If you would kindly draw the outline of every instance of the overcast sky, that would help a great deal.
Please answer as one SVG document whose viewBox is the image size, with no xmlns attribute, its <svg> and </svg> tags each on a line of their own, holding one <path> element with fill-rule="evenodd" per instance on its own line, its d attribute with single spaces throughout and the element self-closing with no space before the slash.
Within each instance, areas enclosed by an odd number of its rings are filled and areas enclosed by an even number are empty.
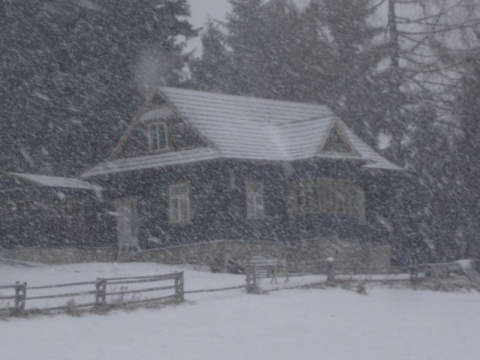
<svg viewBox="0 0 480 360">
<path fill-rule="evenodd" d="M 229 0 L 187 0 L 190 5 L 191 15 L 189 22 L 197 28 L 203 27 L 209 17 L 218 20 L 225 20 L 226 14 L 232 9 L 228 1 Z M 200 49 L 201 45 L 200 37 L 199 38 L 188 41 L 186 52 L 196 49 L 195 55 L 198 56 L 202 53 Z M 311 0 L 294 0 L 301 7 L 306 5 Z"/>
<path fill-rule="evenodd" d="M 188 0 L 190 5 L 191 15 L 189 22 L 193 25 L 198 28 L 204 26 L 206 22 L 209 17 L 214 19 L 221 20 L 225 20 L 226 13 L 230 11 L 231 7 L 228 0 Z M 187 51 L 190 51 L 194 49 L 197 49 L 195 53 L 198 57 L 201 43 L 199 38 L 189 41 Z"/>
<path fill-rule="evenodd" d="M 224 19 L 227 12 L 230 11 L 231 7 L 228 0 L 188 0 L 190 8 L 192 15 L 190 19 L 192 24 L 196 26 L 203 26 L 209 16 L 213 18 L 220 19 Z"/>
</svg>

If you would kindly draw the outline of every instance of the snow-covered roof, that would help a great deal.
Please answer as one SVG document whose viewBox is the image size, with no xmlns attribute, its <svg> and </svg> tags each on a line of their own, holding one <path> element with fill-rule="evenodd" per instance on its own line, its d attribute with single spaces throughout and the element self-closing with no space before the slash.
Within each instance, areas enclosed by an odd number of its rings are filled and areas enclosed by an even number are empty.
<svg viewBox="0 0 480 360">
<path fill-rule="evenodd" d="M 378 169 L 403 170 L 376 152 L 358 137 L 324 105 L 300 103 L 221 94 L 167 87 L 159 87 L 158 92 L 166 99 L 171 111 L 175 112 L 186 122 L 208 140 L 212 147 L 192 150 L 185 150 L 131 158 L 115 159 L 99 165 L 84 173 L 83 177 L 150 168 L 157 168 L 170 165 L 183 164 L 198 161 L 224 158 L 229 159 L 267 160 L 276 161 L 290 161 L 313 158 L 356 159 L 365 161 L 365 167 Z M 321 152 L 322 148 L 334 125 L 341 128 L 341 132 L 354 151 L 350 153 Z M 140 115 L 139 120 L 145 121 L 158 113 L 171 115 L 164 106 L 156 110 L 151 110 Z"/>
<path fill-rule="evenodd" d="M 84 177 L 129 171 L 153 168 L 159 168 L 171 165 L 186 164 L 217 159 L 221 157 L 217 150 L 209 148 L 198 148 L 194 149 L 150 155 L 132 158 L 119 159 L 114 161 L 102 163 L 96 166 L 82 175 Z"/>
<path fill-rule="evenodd" d="M 41 175 L 36 174 L 18 173 L 10 172 L 9 175 L 34 184 L 43 186 L 52 187 L 62 188 L 83 189 L 97 191 L 102 190 L 102 187 L 79 179 Z"/>
</svg>

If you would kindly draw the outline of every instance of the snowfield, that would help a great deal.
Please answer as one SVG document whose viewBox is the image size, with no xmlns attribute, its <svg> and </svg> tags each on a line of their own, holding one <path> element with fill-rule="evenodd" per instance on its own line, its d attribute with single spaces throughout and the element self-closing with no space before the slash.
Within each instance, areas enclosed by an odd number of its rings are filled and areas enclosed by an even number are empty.
<svg viewBox="0 0 480 360">
<path fill-rule="evenodd" d="M 272 292 L 266 295 L 248 295 L 242 289 L 222 292 L 186 294 L 186 302 L 181 305 L 131 311 L 113 311 L 106 315 L 88 314 L 78 317 L 66 315 L 46 316 L 0 320 L 0 359 L 5 360 L 77 360 L 109 359 L 122 360 L 143 359 L 220 360 L 271 359 L 394 360 L 398 359 L 467 360 L 476 359 L 480 350 L 478 331 L 480 327 L 480 294 L 476 292 L 453 292 L 449 293 L 390 288 L 380 285 L 367 286 L 367 295 L 361 295 L 353 291 L 338 288 L 316 289 L 291 289 Z M 190 267 L 138 263 L 118 264 L 95 264 L 24 267 L 0 265 L 1 285 L 11 284 L 18 280 L 28 282 L 31 286 L 90 280 L 100 277 L 161 274 L 176 271 L 185 271 L 185 291 L 243 284 L 243 276 L 211 273 Z"/>
</svg>

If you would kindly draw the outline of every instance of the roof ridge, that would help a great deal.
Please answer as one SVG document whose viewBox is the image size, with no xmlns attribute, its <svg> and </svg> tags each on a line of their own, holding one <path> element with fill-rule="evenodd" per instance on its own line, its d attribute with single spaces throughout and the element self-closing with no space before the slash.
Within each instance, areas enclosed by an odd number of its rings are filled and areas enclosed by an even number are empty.
<svg viewBox="0 0 480 360">
<path fill-rule="evenodd" d="M 166 86 L 159 86 L 157 87 L 161 92 L 165 89 L 175 91 L 179 91 L 177 90 L 207 95 L 219 96 L 224 97 L 242 99 L 259 103 L 264 102 L 279 103 L 283 103 L 291 105 L 305 105 L 315 107 L 319 107 L 319 106 L 328 108 L 327 105 L 310 102 L 304 102 L 288 100 L 271 99 L 262 97 L 256 97 L 252 95 L 247 95 L 227 94 L 218 92 L 197 90 L 196 89 L 182 88 Z"/>
<path fill-rule="evenodd" d="M 331 118 L 332 116 L 332 114 L 327 114 L 323 116 L 317 116 L 304 119 L 299 119 L 287 121 L 277 124 L 276 125 L 280 127 L 281 126 L 293 124 L 303 123 L 305 122 L 317 120 L 321 120 L 325 118 Z"/>
</svg>

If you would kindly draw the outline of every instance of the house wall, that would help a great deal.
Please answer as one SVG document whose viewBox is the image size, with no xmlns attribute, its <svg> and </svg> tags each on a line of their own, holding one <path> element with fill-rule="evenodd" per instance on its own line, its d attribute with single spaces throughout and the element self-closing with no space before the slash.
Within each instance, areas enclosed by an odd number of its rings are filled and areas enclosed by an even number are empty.
<svg viewBox="0 0 480 360">
<path fill-rule="evenodd" d="M 385 242 L 389 232 L 377 224 L 378 216 L 389 217 L 386 213 L 390 206 L 388 200 L 391 196 L 388 178 L 372 174 L 349 162 L 327 161 L 306 161 L 291 163 L 259 163 L 243 161 L 230 161 L 224 160 L 199 164 L 180 166 L 157 170 L 149 170 L 112 175 L 104 182 L 106 187 L 119 189 L 111 194 L 111 199 L 124 196 L 136 196 L 138 203 L 138 226 L 141 245 L 144 249 L 222 239 L 233 239 L 251 241 L 275 241 L 295 243 L 302 239 L 340 239 L 352 241 Z M 317 178 L 322 177 L 347 179 L 354 182 L 365 190 L 366 202 L 366 221 L 351 217 L 322 214 L 292 215 L 287 212 L 287 194 L 289 181 L 306 177 Z M 168 185 L 188 180 L 191 190 L 191 222 L 187 224 L 170 224 L 168 210 Z M 247 220 L 246 207 L 245 184 L 246 180 L 262 180 L 264 184 L 265 206 L 265 218 L 261 220 Z"/>
<path fill-rule="evenodd" d="M 176 264 L 185 264 L 206 265 L 218 271 L 226 271 L 229 259 L 234 259 L 241 264 L 247 264 L 253 255 L 259 255 L 284 260 L 291 264 L 314 263 L 321 269 L 326 270 L 326 259 L 333 258 L 337 267 L 373 266 L 386 267 L 390 265 L 391 249 L 388 245 L 373 243 L 361 243 L 357 241 L 351 241 L 316 239 L 298 241 L 293 244 L 275 241 L 263 241 L 245 242 L 233 240 L 220 241 L 179 246 L 151 250 L 125 256 L 125 260 L 132 261 L 143 261 Z"/>
<path fill-rule="evenodd" d="M 284 259 L 290 263 L 300 265 L 304 262 L 315 262 L 321 270 L 326 264 L 325 260 L 330 257 L 334 259 L 336 266 L 359 266 L 363 265 L 385 267 L 389 265 L 392 253 L 391 248 L 385 244 L 363 243 L 352 241 L 347 242 L 340 240 L 334 241 L 322 239 L 313 239 L 306 241 L 299 241 L 293 244 L 274 241 L 245 242 L 236 240 L 230 240 L 191 244 L 153 249 L 136 253 L 120 254 L 115 248 L 88 248 L 66 247 L 58 248 L 20 247 L 0 250 L 0 255 L 8 259 L 46 263 L 110 262 L 117 261 L 127 261 L 158 262 L 166 264 L 191 264 L 211 267 L 218 270 L 225 270 L 229 259 L 233 258 L 237 261 L 244 264 L 248 262 L 253 255 L 261 255 L 273 258 Z"/>
<path fill-rule="evenodd" d="M 0 196 L 0 248 L 29 247 L 45 248 L 50 247 L 64 248 L 71 247 L 81 248 L 115 246 L 115 236 L 110 233 L 114 219 L 107 213 L 103 203 L 93 195 L 91 191 L 60 189 L 30 186 L 22 186 L 16 190 Z"/>
<path fill-rule="evenodd" d="M 222 239 L 249 241 L 276 241 L 284 243 L 296 243 L 301 240 L 312 239 L 382 242 L 387 240 L 389 233 L 378 221 L 379 216 L 388 220 L 393 207 L 390 202 L 394 190 L 391 186 L 389 176 L 383 176 L 363 170 L 355 163 L 332 161 L 306 161 L 290 163 L 223 160 L 219 161 L 112 175 L 102 180 L 105 187 L 115 191 L 104 192 L 104 201 L 98 200 L 90 191 L 64 191 L 64 200 L 58 198 L 59 190 L 34 187 L 25 187 L 0 198 L 0 247 L 116 248 L 116 221 L 114 199 L 125 196 L 137 196 L 138 216 L 137 222 L 140 245 L 144 250 L 182 244 L 189 244 Z M 317 178 L 322 177 L 347 179 L 354 182 L 365 190 L 366 200 L 366 222 L 350 217 L 317 214 L 294 215 L 287 213 L 288 182 L 305 177 Z M 187 224 L 169 224 L 168 185 L 188 180 L 191 191 L 191 222 Z M 247 180 L 262 180 L 264 185 L 265 205 L 265 218 L 261 220 L 247 219 L 245 184 Z M 5 213 L 6 201 L 48 204 L 43 211 L 12 217 Z M 82 217 L 77 218 L 54 209 L 54 217 L 48 207 L 63 202 L 82 204 Z"/>
</svg>

